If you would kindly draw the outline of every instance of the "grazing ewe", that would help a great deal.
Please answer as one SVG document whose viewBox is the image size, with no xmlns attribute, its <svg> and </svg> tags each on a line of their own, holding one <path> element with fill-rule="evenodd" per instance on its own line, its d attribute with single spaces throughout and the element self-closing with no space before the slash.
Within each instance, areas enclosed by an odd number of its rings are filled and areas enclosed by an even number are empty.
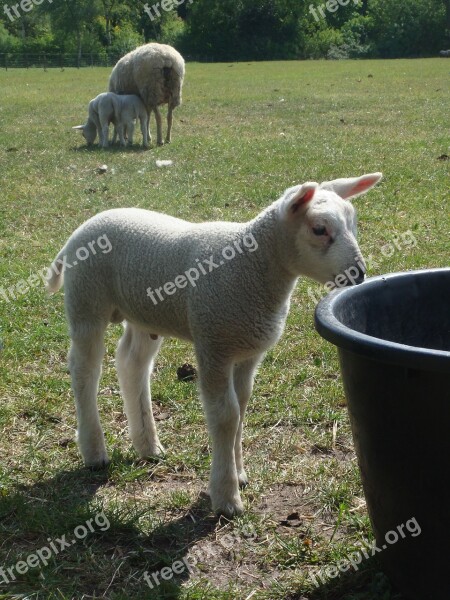
<svg viewBox="0 0 450 600">
<path fill-rule="evenodd" d="M 118 133 L 121 146 L 126 146 L 125 134 L 127 134 L 129 144 L 133 144 L 134 126 L 134 121 L 139 118 L 143 140 L 143 146 L 148 148 L 148 115 L 145 107 L 139 96 L 133 95 L 119 95 L 109 92 L 100 94 L 89 102 L 88 111 L 88 119 L 86 124 L 73 127 L 76 130 L 81 130 L 84 137 L 89 145 L 93 144 L 98 133 L 100 145 L 104 148 L 107 148 L 109 143 L 109 126 L 112 122 L 115 127 L 113 143 L 116 139 Z"/>
<path fill-rule="evenodd" d="M 120 59 L 114 67 L 109 80 L 109 90 L 116 93 L 137 94 L 141 97 L 148 111 L 150 117 L 152 110 L 155 114 L 157 129 L 157 145 L 163 145 L 162 126 L 162 120 L 159 105 L 168 104 L 166 143 L 170 143 L 174 109 L 182 103 L 182 88 L 185 71 L 184 59 L 175 49 L 167 45 L 155 43 L 149 43 L 137 48 Z"/>
<path fill-rule="evenodd" d="M 340 285 L 360 283 L 364 278 L 365 266 L 356 238 L 356 211 L 347 200 L 366 192 L 380 180 L 381 173 L 356 178 L 305 184 L 288 189 L 281 198 L 248 223 L 216 222 L 195 224 L 162 214 L 135 208 L 112 209 L 92 217 L 74 232 L 53 262 L 47 285 L 49 292 L 56 292 L 64 282 L 66 311 L 72 340 L 69 362 L 78 416 L 78 441 L 86 466 L 99 467 L 109 462 L 97 408 L 96 398 L 104 350 L 103 337 L 108 323 L 125 321 L 125 330 L 117 348 L 116 364 L 132 441 L 140 457 L 149 457 L 163 452 L 152 413 L 149 380 L 155 358 L 165 336 L 194 341 L 199 371 L 199 385 L 212 443 L 210 490 L 213 510 L 230 518 L 244 510 L 238 489 L 247 483 L 242 457 L 241 439 L 245 409 L 251 393 L 255 372 L 264 355 L 280 338 L 289 309 L 290 298 L 300 274 L 324 283 L 335 279 Z M 106 254 L 98 254 L 74 266 L 77 251 L 101 236 L 107 236 L 112 249 Z"/>
</svg>

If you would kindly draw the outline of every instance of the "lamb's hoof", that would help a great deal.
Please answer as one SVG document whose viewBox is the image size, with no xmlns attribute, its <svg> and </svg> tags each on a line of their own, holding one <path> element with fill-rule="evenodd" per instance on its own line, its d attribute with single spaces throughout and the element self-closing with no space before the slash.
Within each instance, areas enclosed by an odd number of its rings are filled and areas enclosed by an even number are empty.
<svg viewBox="0 0 450 600">
<path fill-rule="evenodd" d="M 157 146 L 163 146 L 164 144 L 165 143 L 161 140 L 162 141 L 157 141 Z"/>
<path fill-rule="evenodd" d="M 145 460 L 151 460 L 157 458 L 162 458 L 166 453 L 165 449 L 159 441 L 158 443 L 147 446 L 146 448 L 141 450 L 137 450 L 140 459 Z"/>
<path fill-rule="evenodd" d="M 224 490 L 224 486 L 222 485 L 215 490 L 211 486 L 209 490 L 213 511 L 218 515 L 222 515 L 230 519 L 243 513 L 244 508 L 237 486 L 228 486 L 227 492 Z"/>
<path fill-rule="evenodd" d="M 109 460 L 105 461 L 100 464 L 90 465 L 85 465 L 88 470 L 93 471 L 100 471 L 105 469 L 109 466 L 110 462 Z"/>
<path fill-rule="evenodd" d="M 247 487 L 249 481 L 245 471 L 242 471 L 238 476 L 239 487 L 242 489 Z"/>
<path fill-rule="evenodd" d="M 244 507 L 242 502 L 240 498 L 238 498 L 227 502 L 223 501 L 218 505 L 213 505 L 213 509 L 215 513 L 219 516 L 224 516 L 228 519 L 232 519 L 237 516 L 242 514 L 244 511 Z"/>
<path fill-rule="evenodd" d="M 92 471 L 95 471 L 104 469 L 109 465 L 110 461 L 107 455 L 102 458 L 86 460 L 84 461 L 85 467 Z"/>
</svg>

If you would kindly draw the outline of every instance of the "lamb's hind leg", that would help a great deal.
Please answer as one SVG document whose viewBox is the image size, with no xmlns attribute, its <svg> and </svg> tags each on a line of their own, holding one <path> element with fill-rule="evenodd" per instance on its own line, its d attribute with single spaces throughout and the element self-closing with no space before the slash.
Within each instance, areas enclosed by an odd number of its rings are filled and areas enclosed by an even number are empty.
<svg viewBox="0 0 450 600">
<path fill-rule="evenodd" d="M 119 343 L 116 355 L 116 365 L 126 413 L 128 419 L 130 435 L 135 449 L 140 457 L 144 458 L 164 453 L 163 447 L 159 440 L 152 411 L 150 391 L 150 376 L 153 366 L 153 361 L 162 343 L 163 338 L 154 336 L 126 321 L 124 333 Z"/>
<path fill-rule="evenodd" d="M 243 512 L 243 506 L 239 492 L 238 477 L 235 460 L 235 440 L 239 425 L 240 410 L 233 383 L 233 363 L 213 357 L 210 352 L 201 352 L 197 351 L 200 380 L 200 390 L 212 444 L 212 461 L 210 481 L 210 491 L 212 507 L 215 512 L 230 518 Z"/>
<path fill-rule="evenodd" d="M 234 385 L 238 400 L 240 409 L 240 416 L 238 429 L 235 442 L 235 456 L 236 468 L 238 476 L 239 485 L 244 488 L 248 483 L 248 479 L 244 468 L 242 448 L 242 435 L 244 418 L 247 404 L 250 398 L 252 392 L 255 373 L 259 363 L 262 359 L 262 355 L 255 357 L 235 365 L 234 372 Z"/>
<path fill-rule="evenodd" d="M 73 332 L 71 347 L 69 355 L 69 366 L 76 405 L 78 429 L 77 434 L 77 441 L 86 466 L 93 467 L 101 467 L 109 463 L 102 428 L 100 422 L 97 405 L 97 397 L 98 385 L 101 374 L 101 365 L 104 352 L 103 337 L 106 326 L 100 329 L 93 329 L 85 327 L 83 333 Z"/>
</svg>

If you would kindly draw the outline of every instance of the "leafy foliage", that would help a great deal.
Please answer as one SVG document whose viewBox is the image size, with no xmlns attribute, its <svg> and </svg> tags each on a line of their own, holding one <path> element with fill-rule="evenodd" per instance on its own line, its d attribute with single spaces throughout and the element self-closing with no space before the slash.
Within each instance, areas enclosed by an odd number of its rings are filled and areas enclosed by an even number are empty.
<svg viewBox="0 0 450 600">
<path fill-rule="evenodd" d="M 60 0 L 35 5 L 25 13 L 16 5 L 19 16 L 6 4 L 0 19 L 0 52 L 22 51 L 71 52 L 77 53 L 109 51 L 122 54 L 144 41 L 157 41 L 174 45 L 188 56 L 215 61 L 314 58 L 407 57 L 436 55 L 440 49 L 450 47 L 450 0 L 349 0 L 345 6 L 339 0 L 328 2 L 319 0 L 303 3 L 296 0 L 166 0 L 144 4 L 126 0 Z"/>
</svg>

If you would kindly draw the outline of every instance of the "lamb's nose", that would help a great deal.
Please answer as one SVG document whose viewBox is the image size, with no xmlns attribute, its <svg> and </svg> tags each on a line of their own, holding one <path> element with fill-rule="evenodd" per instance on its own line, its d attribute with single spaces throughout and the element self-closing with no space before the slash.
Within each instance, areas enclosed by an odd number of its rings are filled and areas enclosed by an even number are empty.
<svg viewBox="0 0 450 600">
<path fill-rule="evenodd" d="M 346 276 L 345 281 L 343 285 L 347 287 L 360 284 L 364 281 L 366 270 L 359 264 L 351 267 L 345 272 Z"/>
<path fill-rule="evenodd" d="M 358 284 L 362 283 L 364 281 L 365 277 L 365 270 L 361 269 L 358 265 L 357 270 L 358 268 L 358 274 L 356 278 L 355 279 L 355 283 Z"/>
</svg>

